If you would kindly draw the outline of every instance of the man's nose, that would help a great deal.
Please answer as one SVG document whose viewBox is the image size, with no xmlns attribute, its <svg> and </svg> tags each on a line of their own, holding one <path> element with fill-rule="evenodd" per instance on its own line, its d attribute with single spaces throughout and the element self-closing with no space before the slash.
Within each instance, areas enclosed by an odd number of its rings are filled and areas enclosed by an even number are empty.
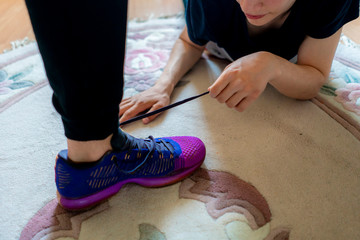
<svg viewBox="0 0 360 240">
<path fill-rule="evenodd" d="M 259 14 L 263 6 L 264 5 L 263 0 L 240 0 L 239 2 L 241 7 L 243 11 L 244 12 L 250 14 Z"/>
</svg>

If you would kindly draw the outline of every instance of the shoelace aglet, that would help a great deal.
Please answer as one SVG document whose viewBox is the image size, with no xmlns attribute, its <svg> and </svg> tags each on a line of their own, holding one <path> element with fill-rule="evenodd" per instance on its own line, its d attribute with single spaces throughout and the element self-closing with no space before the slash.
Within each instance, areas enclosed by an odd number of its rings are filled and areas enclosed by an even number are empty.
<svg viewBox="0 0 360 240">
<path fill-rule="evenodd" d="M 120 123 L 120 126 L 124 126 L 125 125 L 141 119 L 154 115 L 172 108 L 185 103 L 205 95 L 209 93 L 209 91 L 207 91 L 203 93 L 180 101 L 169 105 L 159 109 L 153 111 L 145 114 L 140 115 L 126 121 Z"/>
</svg>

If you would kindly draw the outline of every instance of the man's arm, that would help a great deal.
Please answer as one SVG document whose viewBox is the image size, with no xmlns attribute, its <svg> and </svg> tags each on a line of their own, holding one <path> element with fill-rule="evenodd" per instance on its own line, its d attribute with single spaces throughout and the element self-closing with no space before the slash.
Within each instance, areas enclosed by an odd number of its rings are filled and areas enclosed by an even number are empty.
<svg viewBox="0 0 360 240">
<path fill-rule="evenodd" d="M 315 39 L 308 36 L 301 45 L 298 54 L 298 60 L 296 65 L 279 59 L 281 63 L 279 76 L 270 81 L 271 86 L 272 85 L 282 93 L 287 96 L 299 99 L 308 99 L 315 97 L 321 87 L 328 79 L 332 63 L 341 33 L 341 29 L 336 32 L 336 33 L 329 37 L 324 39 Z"/>
<path fill-rule="evenodd" d="M 192 42 L 189 38 L 186 26 L 175 43 L 163 72 L 153 87 L 132 97 L 125 99 L 123 99 L 120 105 L 120 123 L 133 117 L 146 110 L 153 111 L 168 105 L 170 102 L 170 97 L 176 84 L 195 64 L 200 58 L 205 48 L 204 46 L 200 46 Z M 153 115 L 153 116 L 143 119 L 143 123 L 148 123 L 154 119 L 159 115 Z"/>
<path fill-rule="evenodd" d="M 287 96 L 298 99 L 308 99 L 315 97 L 321 87 L 326 81 L 329 75 L 332 62 L 341 33 L 341 29 L 327 39 L 316 39 L 309 37 L 306 38 L 300 47 L 298 53 L 298 60 L 297 64 L 292 63 L 285 59 L 269 52 L 257 52 L 240 58 L 229 65 L 222 73 L 212 86 L 209 86 L 210 96 L 217 99 L 220 103 L 224 103 L 229 107 L 241 112 L 245 110 L 254 100 L 258 98 L 263 91 L 268 83 L 274 86 L 278 91 Z"/>
</svg>

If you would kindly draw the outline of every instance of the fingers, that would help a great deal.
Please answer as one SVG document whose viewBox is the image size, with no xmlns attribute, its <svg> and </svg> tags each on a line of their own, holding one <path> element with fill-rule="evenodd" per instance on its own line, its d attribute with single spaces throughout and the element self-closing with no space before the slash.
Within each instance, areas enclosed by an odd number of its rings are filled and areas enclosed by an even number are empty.
<svg viewBox="0 0 360 240">
<path fill-rule="evenodd" d="M 149 123 L 159 116 L 162 113 L 158 113 L 158 114 L 153 115 L 143 119 L 144 120 L 142 120 L 144 124 L 148 124 Z M 153 106 L 148 112 L 148 113 L 159 109 L 165 106 L 159 105 L 153 105 Z"/>
<path fill-rule="evenodd" d="M 213 85 L 209 87 L 210 95 L 214 97 L 217 101 L 221 103 L 226 103 L 227 107 L 235 109 L 237 111 L 242 112 L 262 93 L 258 89 L 248 86 L 247 87 L 243 86 L 243 82 L 238 79 L 235 81 L 230 80 L 231 76 L 227 75 L 222 75 Z"/>
<path fill-rule="evenodd" d="M 131 103 L 131 98 L 125 98 L 127 99 L 123 99 L 120 104 L 119 107 L 120 107 L 119 116 L 123 115 L 126 110 L 133 105 Z"/>
<path fill-rule="evenodd" d="M 119 121 L 122 122 L 126 121 L 136 116 L 140 113 L 150 108 L 151 106 L 152 105 L 144 104 L 134 104 L 128 103 L 127 105 L 123 105 L 123 110 L 120 111 L 121 114 L 119 115 L 121 116 Z"/>
<path fill-rule="evenodd" d="M 120 111 L 119 115 L 121 116 L 119 121 L 122 122 L 126 121 L 138 115 L 146 110 L 148 110 L 148 112 L 151 112 L 161 108 L 165 106 L 164 104 L 154 104 L 151 102 L 143 103 L 145 102 L 138 103 L 129 98 L 130 99 L 125 99 L 121 102 L 120 107 Z M 142 120 L 144 124 L 150 123 L 152 121 L 160 114 L 161 113 L 145 118 Z"/>
<path fill-rule="evenodd" d="M 242 100 L 244 100 L 246 97 L 246 93 L 242 92 L 237 92 L 234 94 L 229 98 L 225 101 L 225 104 L 230 108 L 234 108 L 240 104 Z"/>
<path fill-rule="evenodd" d="M 245 109 L 249 107 L 249 105 L 256 99 L 249 97 L 245 98 L 234 108 L 234 109 L 239 112 L 243 112 Z"/>
<path fill-rule="evenodd" d="M 214 84 L 210 86 L 208 90 L 210 91 L 210 96 L 214 98 L 217 98 L 222 91 L 228 86 L 230 81 L 229 80 L 225 71 L 224 71 L 214 83 Z M 229 90 L 225 93 L 228 95 L 230 95 L 229 98 L 232 94 L 230 89 L 227 89 Z"/>
<path fill-rule="evenodd" d="M 238 79 L 231 79 L 235 77 L 233 76 L 225 73 L 220 76 L 213 85 L 209 87 L 210 95 L 211 96 L 216 99 L 221 103 L 226 103 L 231 99 L 229 98 L 233 98 L 230 102 L 233 108 L 236 104 L 238 103 L 233 103 L 237 98 L 239 102 L 240 100 L 246 96 L 243 93 L 244 87 L 242 81 Z M 240 99 L 238 98 L 241 97 Z"/>
</svg>

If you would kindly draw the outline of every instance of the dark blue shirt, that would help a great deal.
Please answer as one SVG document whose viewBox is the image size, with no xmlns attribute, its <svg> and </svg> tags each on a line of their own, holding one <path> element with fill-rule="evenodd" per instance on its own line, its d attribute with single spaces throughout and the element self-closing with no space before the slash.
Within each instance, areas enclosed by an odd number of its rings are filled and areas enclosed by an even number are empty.
<svg viewBox="0 0 360 240">
<path fill-rule="evenodd" d="M 287 59 L 290 59 L 297 55 L 300 46 L 306 36 L 317 38 L 326 38 L 332 35 L 346 23 L 359 17 L 359 0 L 296 0 L 290 11 L 290 13 L 281 28 L 275 29 L 270 29 L 256 36 L 249 36 L 246 18 L 240 7 L 239 3 L 235 0 L 188 0 L 186 4 L 186 21 L 188 29 L 188 33 L 191 40 L 198 45 L 204 45 L 210 41 L 214 42 L 220 47 L 224 48 L 233 60 L 249 54 L 260 51 L 267 51 Z"/>
</svg>

